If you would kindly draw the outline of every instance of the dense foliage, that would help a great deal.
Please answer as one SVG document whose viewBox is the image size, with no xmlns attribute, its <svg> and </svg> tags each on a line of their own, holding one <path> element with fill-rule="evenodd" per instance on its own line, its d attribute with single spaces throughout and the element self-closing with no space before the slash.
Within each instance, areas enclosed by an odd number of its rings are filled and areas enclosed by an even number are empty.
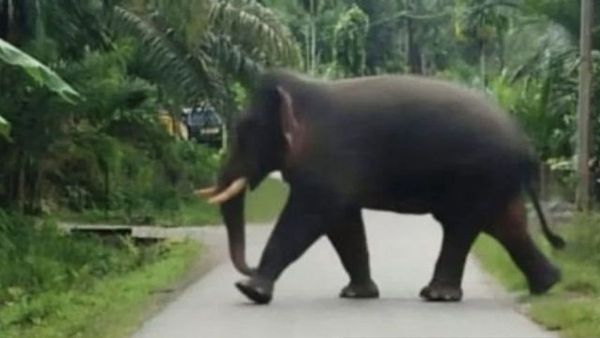
<svg viewBox="0 0 600 338">
<path fill-rule="evenodd" d="M 193 189 L 211 181 L 223 152 L 172 136 L 160 122 L 158 111 L 166 111 L 177 122 L 182 108 L 205 102 L 217 108 L 229 128 L 258 73 L 266 67 L 292 67 L 319 77 L 336 78 L 387 73 L 413 73 L 450 79 L 486 92 L 520 120 L 544 163 L 559 175 L 566 199 L 574 198 L 573 187 L 579 54 L 579 0 L 107 0 L 0 0 L 0 268 L 0 305 L 31 301 L 36 294 L 51 289 L 65 289 L 77 283 L 84 287 L 89 280 L 139 267 L 147 262 L 145 254 L 127 244 L 109 249 L 92 240 L 68 240 L 49 224 L 22 215 L 51 215 L 82 220 L 84 214 L 106 221 L 155 223 L 167 214 L 176 225 L 191 201 Z M 27 311 L 0 318 L 0 329 L 8 320 L 30 325 L 45 314 Z M 600 175 L 600 133 L 596 130 L 592 147 L 596 176 Z M 600 97 L 599 75 L 600 53 L 594 51 L 594 97 Z M 600 47 L 600 16 L 596 15 L 593 44 Z M 215 211 L 195 207 L 199 219 Z M 600 121 L 600 114 L 593 114 L 596 124 Z"/>
<path fill-rule="evenodd" d="M 168 112 L 172 121 L 179 121 L 182 108 L 208 101 L 229 123 L 258 71 L 265 66 L 294 66 L 301 62 L 297 44 L 273 11 L 255 1 L 73 0 L 0 0 L 0 332 L 11 337 L 119 336 L 137 323 L 130 313 L 144 312 L 141 306 L 155 289 L 166 286 L 186 269 L 185 262 L 194 258 L 195 250 L 175 253 L 163 245 L 138 247 L 127 239 L 108 244 L 96 239 L 65 236 L 46 216 L 72 221 L 86 221 L 177 224 L 187 223 L 182 214 L 187 211 L 195 220 L 203 223 L 214 222 L 216 211 L 193 201 L 193 189 L 211 182 L 222 152 L 170 134 L 159 117 L 159 112 Z M 24 215 L 44 215 L 42 219 Z"/>
<path fill-rule="evenodd" d="M 54 223 L 16 215 L 10 215 L 0 212 L 0 330 L 2 337 L 11 338 L 115 337 L 129 337 L 148 313 L 158 289 L 164 288 L 184 276 L 198 256 L 198 244 L 189 242 L 136 246 L 133 241 L 115 239 L 107 241 L 85 236 L 73 238 L 58 230 Z"/>
<path fill-rule="evenodd" d="M 199 164 L 189 164 L 179 151 L 171 152 L 166 149 L 195 146 L 175 146 L 159 126 L 155 113 L 163 108 L 177 116 L 181 106 L 209 100 L 229 122 L 237 110 L 244 90 L 250 87 L 256 74 L 264 67 L 282 66 L 303 67 L 306 71 L 331 77 L 397 72 L 409 72 L 446 77 L 477 87 L 484 87 L 523 122 L 543 158 L 557 168 L 568 171 L 574 155 L 573 137 L 577 86 L 579 4 L 572 1 L 494 0 L 384 0 L 380 1 L 340 0 L 266 1 L 238 0 L 223 1 L 187 0 L 175 4 L 162 0 L 62 1 L 21 1 L 18 6 L 6 6 L 7 0 L 0 7 L 0 36 L 53 68 L 82 95 L 80 99 L 70 103 L 53 95 L 13 66 L 0 66 L 1 104 L 0 133 L 7 134 L 10 122 L 12 141 L 1 141 L 2 156 L 0 203 L 34 213 L 64 205 L 74 208 L 130 208 L 132 204 L 155 206 L 145 196 L 169 196 L 168 192 L 145 191 L 140 187 L 125 187 L 146 169 L 154 182 L 167 182 L 186 191 L 210 177 L 187 176 Z M 207 151 L 195 149 L 205 164 L 218 161 Z M 182 168 L 177 175 L 166 163 L 176 163 Z M 143 168 L 142 172 L 127 171 L 133 166 Z M 160 200 L 159 205 L 178 204 Z"/>
<path fill-rule="evenodd" d="M 22 216 L 10 215 L 0 212 L 0 289 L 0 331 L 6 332 L 7 327 L 18 325 L 29 325 L 39 323 L 52 313 L 54 305 L 36 298 L 41 294 L 51 291 L 57 295 L 62 292 L 82 291 L 94 286 L 97 280 L 131 271 L 160 259 L 166 251 L 166 247 L 156 246 L 138 248 L 128 241 L 122 241 L 109 246 L 95 238 L 84 238 L 74 241 L 59 231 L 56 226 L 50 222 L 43 222 Z M 53 302 L 61 301 L 58 297 Z"/>
<path fill-rule="evenodd" d="M 251 85 L 253 78 L 262 66 L 295 65 L 301 60 L 294 40 L 272 11 L 254 1 L 183 1 L 176 4 L 158 0 L 136 1 L 87 1 L 23 1 L 14 6 L 5 1 L 0 2 L 0 35 L 3 39 L 0 68 L 0 131 L 9 137 L 0 139 L 0 206 L 32 213 L 45 213 L 67 208 L 74 211 L 101 209 L 105 211 L 122 210 L 130 219 L 142 217 L 152 209 L 178 211 L 184 198 L 190 198 L 193 188 L 211 181 L 219 157 L 218 153 L 193 143 L 177 140 L 168 134 L 158 119 L 158 110 L 167 110 L 177 119 L 182 107 L 209 100 L 227 118 L 238 110 L 236 98 L 241 91 L 233 89 Z M 43 63 L 22 54 L 20 59 L 11 58 L 16 50 L 17 46 Z M 64 79 L 47 77 L 52 72 L 41 63 L 49 65 Z M 67 82 L 79 93 L 78 98 Z"/>
<path fill-rule="evenodd" d="M 366 61 L 366 41 L 369 25 L 369 18 L 359 7 L 353 6 L 340 16 L 339 20 L 335 27 L 334 35 L 335 41 L 335 57 L 340 67 L 345 74 L 356 76 L 362 75 L 365 71 Z"/>
</svg>

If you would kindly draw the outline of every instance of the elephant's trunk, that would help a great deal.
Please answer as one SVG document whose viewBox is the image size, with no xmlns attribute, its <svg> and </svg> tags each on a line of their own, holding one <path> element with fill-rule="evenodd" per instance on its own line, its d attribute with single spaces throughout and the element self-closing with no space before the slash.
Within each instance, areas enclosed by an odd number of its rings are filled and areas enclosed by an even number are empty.
<svg viewBox="0 0 600 338">
<path fill-rule="evenodd" d="M 241 192 L 229 200 L 221 204 L 221 212 L 227 229 L 229 250 L 231 259 L 236 269 L 241 273 L 248 276 L 252 274 L 253 270 L 247 265 L 245 254 L 245 231 L 244 208 L 245 192 Z"/>
</svg>

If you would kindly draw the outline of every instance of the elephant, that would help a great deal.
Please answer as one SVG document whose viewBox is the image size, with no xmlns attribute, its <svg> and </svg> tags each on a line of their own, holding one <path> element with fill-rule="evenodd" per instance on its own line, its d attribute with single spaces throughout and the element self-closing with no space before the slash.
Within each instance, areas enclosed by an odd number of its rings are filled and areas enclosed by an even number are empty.
<svg viewBox="0 0 600 338">
<path fill-rule="evenodd" d="M 422 76 L 402 75 L 385 75 L 336 80 L 319 80 L 286 69 L 266 70 L 258 79 L 249 103 L 236 122 L 228 158 L 222 166 L 215 186 L 197 191 L 214 204 L 218 204 L 226 226 L 231 259 L 236 269 L 247 277 L 234 285 L 254 303 L 267 304 L 272 300 L 275 283 L 286 267 L 295 261 L 321 236 L 326 236 L 334 247 L 350 280 L 338 296 L 348 298 L 377 298 L 380 291 L 370 275 L 369 256 L 361 210 L 365 208 L 408 214 L 431 214 L 443 227 L 443 240 L 431 281 L 419 293 L 425 301 L 460 301 L 463 295 L 461 284 L 466 258 L 475 239 L 482 232 L 494 237 L 508 252 L 514 262 L 526 278 L 531 294 L 542 294 L 562 279 L 560 270 L 545 257 L 532 240 L 527 229 L 525 197 L 530 197 L 545 235 L 554 248 L 563 248 L 565 241 L 549 229 L 534 189 L 538 161 L 525 134 L 511 116 L 479 92 L 446 81 Z M 245 258 L 244 199 L 246 191 L 254 189 L 273 171 L 280 171 L 290 190 L 289 196 L 264 249 L 257 268 L 249 268 Z"/>
</svg>

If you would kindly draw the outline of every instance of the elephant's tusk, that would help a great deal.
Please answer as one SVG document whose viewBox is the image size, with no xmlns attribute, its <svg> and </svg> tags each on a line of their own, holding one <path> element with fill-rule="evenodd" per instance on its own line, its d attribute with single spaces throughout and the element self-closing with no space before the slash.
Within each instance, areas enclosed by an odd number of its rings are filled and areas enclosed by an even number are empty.
<svg viewBox="0 0 600 338">
<path fill-rule="evenodd" d="M 208 197 L 212 196 L 218 192 L 218 188 L 217 186 L 214 186 L 210 187 L 196 190 L 195 189 L 194 194 L 204 197 Z"/>
<path fill-rule="evenodd" d="M 244 190 L 247 184 L 247 179 L 243 177 L 236 180 L 228 186 L 229 187 L 217 195 L 209 199 L 209 203 L 214 204 L 221 204 L 229 200 L 240 193 Z"/>
</svg>

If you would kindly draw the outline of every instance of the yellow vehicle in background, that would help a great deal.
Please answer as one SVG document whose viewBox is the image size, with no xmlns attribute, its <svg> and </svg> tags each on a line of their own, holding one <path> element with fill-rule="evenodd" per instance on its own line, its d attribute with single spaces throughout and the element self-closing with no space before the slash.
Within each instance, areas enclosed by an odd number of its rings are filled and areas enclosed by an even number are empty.
<svg viewBox="0 0 600 338">
<path fill-rule="evenodd" d="M 184 122 L 178 120 L 171 114 L 165 110 L 159 110 L 159 120 L 169 135 L 173 136 L 179 139 L 185 140 L 189 140 L 189 132 L 187 127 Z"/>
<path fill-rule="evenodd" d="M 224 149 L 226 141 L 226 130 L 224 121 L 211 105 L 206 103 L 202 103 L 193 107 L 182 108 L 180 120 L 165 110 L 159 110 L 159 119 L 169 134 L 180 139 L 193 141 L 202 144 L 218 149 Z"/>
</svg>

